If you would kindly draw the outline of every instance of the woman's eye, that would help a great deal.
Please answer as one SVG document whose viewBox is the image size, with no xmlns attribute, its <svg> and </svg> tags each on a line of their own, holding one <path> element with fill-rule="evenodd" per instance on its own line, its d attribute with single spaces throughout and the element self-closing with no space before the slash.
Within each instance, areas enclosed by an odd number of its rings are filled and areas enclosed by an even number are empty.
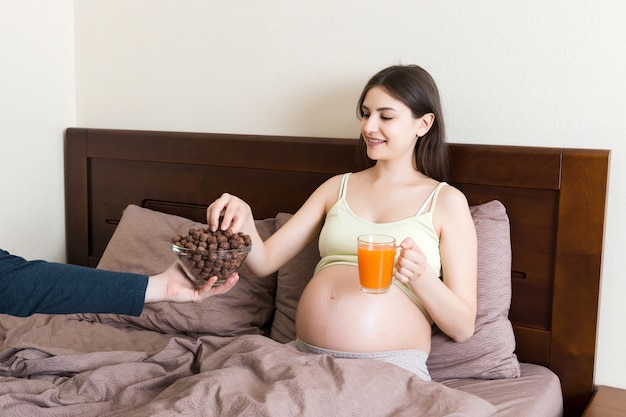
<svg viewBox="0 0 626 417">
<path fill-rule="evenodd" d="M 381 116 L 381 119 L 386 121 L 391 120 L 392 120 L 392 117 L 386 116 Z"/>
<path fill-rule="evenodd" d="M 366 113 L 364 113 L 360 116 L 363 117 L 361 118 L 368 119 L 370 115 Z"/>
</svg>

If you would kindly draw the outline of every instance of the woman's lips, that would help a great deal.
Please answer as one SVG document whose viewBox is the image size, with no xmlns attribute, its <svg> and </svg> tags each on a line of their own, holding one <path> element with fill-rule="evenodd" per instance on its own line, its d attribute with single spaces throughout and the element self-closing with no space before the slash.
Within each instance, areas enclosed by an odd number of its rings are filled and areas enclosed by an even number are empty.
<svg viewBox="0 0 626 417">
<path fill-rule="evenodd" d="M 382 139 L 370 138 L 366 138 L 366 143 L 369 145 L 377 145 L 385 143 L 386 141 Z"/>
</svg>

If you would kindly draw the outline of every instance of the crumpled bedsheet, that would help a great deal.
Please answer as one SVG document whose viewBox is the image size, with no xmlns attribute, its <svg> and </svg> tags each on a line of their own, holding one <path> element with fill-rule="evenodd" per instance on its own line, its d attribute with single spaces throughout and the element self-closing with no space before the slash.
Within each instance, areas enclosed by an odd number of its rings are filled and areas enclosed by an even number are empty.
<svg viewBox="0 0 626 417">
<path fill-rule="evenodd" d="M 337 359 L 326 355 L 305 354 L 264 336 L 248 335 L 235 337 L 172 335 L 134 328 L 117 327 L 73 319 L 69 316 L 36 315 L 26 319 L 0 315 L 0 416 L 273 416 L 445 416 L 482 417 L 495 415 L 495 407 L 479 397 L 433 382 L 422 381 L 410 372 L 385 362 L 370 360 Z"/>
</svg>

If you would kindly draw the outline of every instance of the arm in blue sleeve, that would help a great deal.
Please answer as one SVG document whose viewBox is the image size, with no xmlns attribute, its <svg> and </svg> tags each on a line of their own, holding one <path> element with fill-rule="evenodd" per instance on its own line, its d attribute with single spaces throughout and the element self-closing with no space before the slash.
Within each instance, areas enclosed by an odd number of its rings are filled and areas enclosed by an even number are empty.
<svg viewBox="0 0 626 417">
<path fill-rule="evenodd" d="M 18 316 L 27 316 L 38 313 L 49 314 L 94 313 L 116 313 L 138 316 L 143 309 L 148 279 L 147 275 L 107 271 L 67 264 L 38 261 L 29 261 L 0 249 L 0 313 Z"/>
</svg>

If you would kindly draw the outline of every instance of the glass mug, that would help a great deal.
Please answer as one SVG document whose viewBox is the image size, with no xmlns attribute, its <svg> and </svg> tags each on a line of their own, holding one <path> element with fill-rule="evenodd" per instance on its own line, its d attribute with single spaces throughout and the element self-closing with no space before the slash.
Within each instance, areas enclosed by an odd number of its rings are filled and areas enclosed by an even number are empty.
<svg viewBox="0 0 626 417">
<path fill-rule="evenodd" d="M 368 234 L 357 237 L 358 251 L 358 267 L 361 290 L 367 293 L 377 294 L 386 293 L 389 291 L 392 280 L 395 256 L 397 248 L 395 239 L 391 236 L 379 234 Z"/>
</svg>

